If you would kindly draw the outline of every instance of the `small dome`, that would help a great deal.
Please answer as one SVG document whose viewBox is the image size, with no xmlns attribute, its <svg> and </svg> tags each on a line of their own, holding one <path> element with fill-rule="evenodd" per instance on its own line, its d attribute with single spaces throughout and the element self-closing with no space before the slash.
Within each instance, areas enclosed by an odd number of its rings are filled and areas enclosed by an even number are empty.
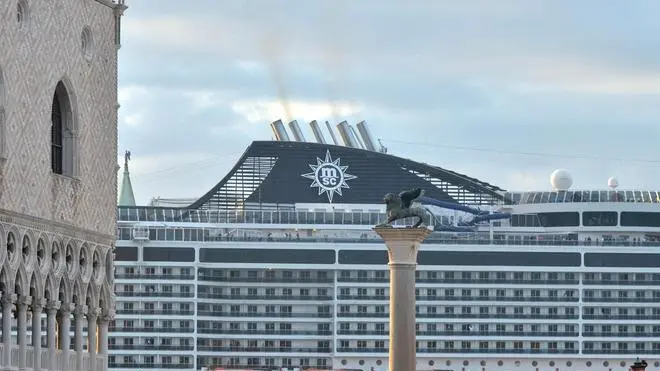
<svg viewBox="0 0 660 371">
<path fill-rule="evenodd" d="M 610 177 L 608 180 L 608 187 L 613 188 L 617 188 L 619 186 L 619 182 L 618 182 L 617 178 L 613 177 Z"/>
<path fill-rule="evenodd" d="M 571 174 L 567 170 L 563 169 L 556 169 L 551 175 L 550 180 L 553 190 L 568 190 L 572 186 L 573 180 Z"/>
</svg>

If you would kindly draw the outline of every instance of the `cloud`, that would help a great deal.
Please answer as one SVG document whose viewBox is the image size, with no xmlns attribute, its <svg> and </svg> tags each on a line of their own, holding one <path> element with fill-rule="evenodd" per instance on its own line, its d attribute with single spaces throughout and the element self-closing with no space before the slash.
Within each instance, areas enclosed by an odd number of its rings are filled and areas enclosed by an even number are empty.
<svg viewBox="0 0 660 371">
<path fill-rule="evenodd" d="M 312 136 L 306 121 L 368 121 L 375 138 L 381 138 L 392 153 L 461 171 L 506 188 L 547 187 L 550 171 L 565 166 L 574 173 L 576 186 L 601 187 L 609 176 L 618 175 L 622 187 L 658 184 L 657 165 L 651 161 L 624 161 L 656 158 L 660 111 L 660 26 L 655 17 L 660 8 L 656 1 L 643 0 L 630 4 L 559 0 L 519 0 L 452 2 L 375 0 L 296 2 L 289 0 L 258 0 L 225 2 L 196 0 L 194 6 L 181 8 L 179 0 L 143 0 L 131 5 L 125 16 L 120 61 L 120 149 L 131 148 L 137 165 L 135 184 L 143 195 L 198 196 L 219 180 L 252 140 L 267 140 L 273 136 L 268 124 L 275 119 L 297 119 L 309 140 Z M 141 167 L 161 168 L 176 158 L 191 164 L 157 177 L 146 186 L 138 185 Z M 217 158 L 209 170 L 195 172 L 204 158 Z M 150 159 L 146 166 L 137 163 L 142 156 Z"/>
</svg>

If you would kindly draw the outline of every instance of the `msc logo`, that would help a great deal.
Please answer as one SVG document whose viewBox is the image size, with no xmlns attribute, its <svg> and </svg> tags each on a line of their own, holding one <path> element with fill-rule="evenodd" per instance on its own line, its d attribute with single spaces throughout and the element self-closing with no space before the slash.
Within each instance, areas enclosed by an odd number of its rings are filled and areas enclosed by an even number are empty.
<svg viewBox="0 0 660 371">
<path fill-rule="evenodd" d="M 318 187 L 318 195 L 322 195 L 323 193 L 327 193 L 328 201 L 332 203 L 334 194 L 343 195 L 341 190 L 350 188 L 346 181 L 356 179 L 356 176 L 346 173 L 348 166 L 342 166 L 340 162 L 340 157 L 333 160 L 328 150 L 324 159 L 318 158 L 315 165 L 310 164 L 311 173 L 302 174 L 302 177 L 312 180 L 310 187 Z"/>
</svg>

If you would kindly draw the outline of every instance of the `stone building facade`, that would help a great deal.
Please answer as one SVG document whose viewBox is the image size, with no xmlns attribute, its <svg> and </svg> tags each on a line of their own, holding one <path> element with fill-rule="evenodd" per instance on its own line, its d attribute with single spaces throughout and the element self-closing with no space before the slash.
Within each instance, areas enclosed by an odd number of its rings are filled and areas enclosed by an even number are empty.
<svg viewBox="0 0 660 371">
<path fill-rule="evenodd" d="M 107 370 L 107 333 L 114 314 L 113 277 L 113 247 L 116 235 L 117 123 L 117 56 L 119 45 L 120 18 L 125 6 L 122 0 L 1 0 L 0 5 L 0 245 L 0 265 L 1 319 L 0 368 L 26 370 Z"/>
</svg>

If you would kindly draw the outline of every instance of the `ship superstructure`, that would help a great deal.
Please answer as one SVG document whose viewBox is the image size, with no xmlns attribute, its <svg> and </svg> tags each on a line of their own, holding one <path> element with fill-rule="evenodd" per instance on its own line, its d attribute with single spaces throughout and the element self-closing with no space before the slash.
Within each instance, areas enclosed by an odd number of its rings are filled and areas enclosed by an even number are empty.
<svg viewBox="0 0 660 371">
<path fill-rule="evenodd" d="M 186 207 L 119 206 L 116 263 L 117 316 L 110 333 L 110 367 L 117 369 L 159 369 L 244 368 L 270 370 L 300 368 L 386 370 L 388 342 L 388 272 L 385 246 L 370 228 L 385 219 L 382 195 L 418 186 L 442 206 L 429 206 L 437 230 L 425 241 L 420 252 L 417 282 L 418 370 L 626 370 L 638 355 L 649 361 L 649 369 L 660 368 L 660 253 L 654 252 L 660 244 L 660 192 L 618 190 L 613 179 L 608 190 L 572 191 L 569 173 L 560 170 L 553 175 L 552 190 L 537 192 L 509 192 L 477 179 L 442 168 L 391 155 L 373 146 L 362 148 L 356 132 L 345 124 L 341 136 L 352 146 L 285 140 L 252 143 L 231 171 L 213 189 Z M 284 139 L 282 122 L 272 124 L 279 139 Z"/>
</svg>

